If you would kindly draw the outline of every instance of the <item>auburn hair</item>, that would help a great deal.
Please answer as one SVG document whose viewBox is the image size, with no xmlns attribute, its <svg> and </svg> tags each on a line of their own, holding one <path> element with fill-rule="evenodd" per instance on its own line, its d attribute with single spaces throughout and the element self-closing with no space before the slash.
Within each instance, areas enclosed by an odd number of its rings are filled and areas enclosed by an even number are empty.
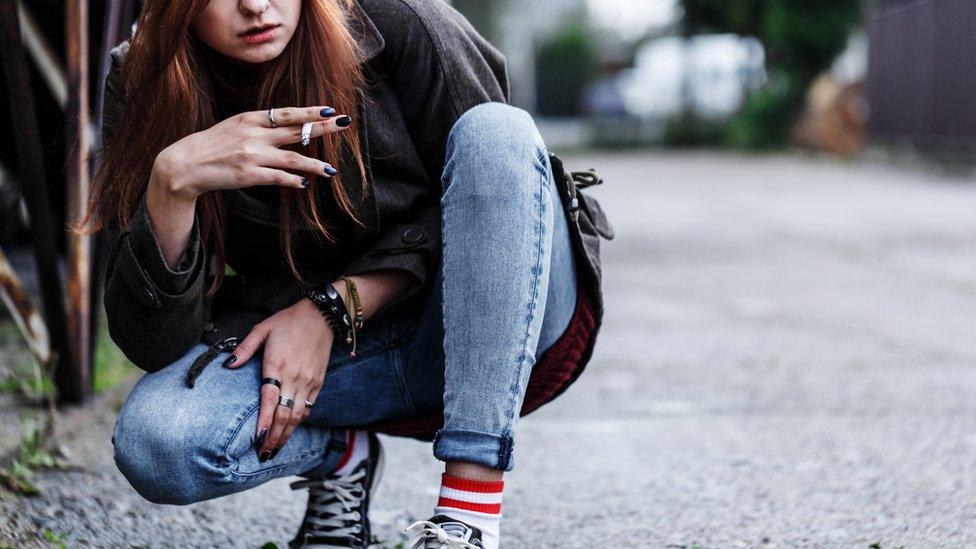
<svg viewBox="0 0 976 549">
<path fill-rule="evenodd" d="M 116 223 L 121 228 L 130 222 L 148 185 L 154 159 L 164 148 L 190 134 L 207 129 L 217 123 L 213 98 L 215 73 L 207 48 L 193 33 L 190 25 L 211 0 L 145 1 L 120 74 L 125 98 L 122 119 L 113 139 L 104 148 L 86 214 L 73 230 L 88 235 Z M 328 105 L 343 113 L 357 113 L 357 89 L 363 82 L 356 43 L 350 30 L 351 5 L 357 0 L 303 0 L 299 23 L 286 49 L 276 58 L 263 64 L 251 111 L 274 107 Z M 319 183 L 329 185 L 336 204 L 355 224 L 363 225 L 343 184 L 342 174 L 331 178 L 310 177 L 308 189 L 279 188 L 279 233 L 290 272 L 300 282 L 304 282 L 293 257 L 293 234 L 300 224 L 314 228 L 327 242 L 335 242 L 335 236 L 319 212 L 316 189 Z M 210 260 L 215 262 L 214 280 L 205 295 L 212 296 L 222 283 L 226 262 L 224 243 L 226 216 L 221 192 L 207 192 L 197 198 L 196 211 L 201 232 Z M 315 158 L 346 159 L 353 162 L 360 184 L 361 198 L 369 192 L 355 118 L 348 131 L 326 134 L 301 152 Z"/>
</svg>

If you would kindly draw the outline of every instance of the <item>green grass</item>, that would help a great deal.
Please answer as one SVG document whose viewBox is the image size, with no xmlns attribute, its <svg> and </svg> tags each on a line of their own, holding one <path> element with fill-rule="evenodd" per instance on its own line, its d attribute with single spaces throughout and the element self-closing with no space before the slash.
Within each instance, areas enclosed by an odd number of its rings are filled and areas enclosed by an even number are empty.
<svg viewBox="0 0 976 549">
<path fill-rule="evenodd" d="M 107 323 L 105 315 L 101 313 L 99 335 L 95 345 L 95 350 L 93 370 L 93 386 L 96 393 L 104 392 L 117 386 L 123 381 L 137 372 L 137 368 L 129 361 L 109 337 Z"/>
<path fill-rule="evenodd" d="M 67 548 L 62 538 L 48 529 L 46 529 L 43 534 L 44 539 L 50 544 L 54 545 L 62 549 Z"/>
<path fill-rule="evenodd" d="M 0 320 L 0 356 L 5 357 L 6 367 L 0 366 L 0 392 L 19 393 L 36 402 L 42 397 L 54 394 L 54 386 L 50 376 L 42 374 L 37 363 L 13 321 L 8 318 Z M 105 316 L 101 314 L 97 341 L 96 339 L 93 367 L 93 391 L 99 393 L 112 389 L 137 372 L 137 368 L 128 361 L 109 336 Z"/>
<path fill-rule="evenodd" d="M 21 439 L 17 454 L 8 467 L 0 470 L 0 486 L 17 493 L 30 496 L 40 495 L 40 490 L 33 482 L 35 470 L 56 468 L 61 465 L 53 455 L 43 447 L 44 428 L 40 425 L 37 414 L 27 413 L 21 413 Z"/>
</svg>

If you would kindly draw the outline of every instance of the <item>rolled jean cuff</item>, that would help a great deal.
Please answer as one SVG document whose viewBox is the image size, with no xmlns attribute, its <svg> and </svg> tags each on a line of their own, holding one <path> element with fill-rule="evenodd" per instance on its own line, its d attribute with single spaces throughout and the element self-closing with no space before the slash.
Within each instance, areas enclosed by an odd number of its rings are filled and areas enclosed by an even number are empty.
<svg viewBox="0 0 976 549">
<path fill-rule="evenodd" d="M 499 435 L 468 430 L 442 429 L 437 432 L 433 444 L 434 455 L 438 460 L 471 463 L 478 464 L 503 471 L 511 471 L 514 466 L 513 453 L 514 439 L 509 435 Z"/>
</svg>

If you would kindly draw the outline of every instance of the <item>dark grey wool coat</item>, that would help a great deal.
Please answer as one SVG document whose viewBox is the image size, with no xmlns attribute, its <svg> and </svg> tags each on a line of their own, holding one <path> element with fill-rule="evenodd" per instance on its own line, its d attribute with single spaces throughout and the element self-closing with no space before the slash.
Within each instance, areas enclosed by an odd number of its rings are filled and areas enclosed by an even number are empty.
<svg viewBox="0 0 976 549">
<path fill-rule="evenodd" d="M 446 139 L 455 121 L 470 107 L 486 102 L 508 101 L 508 84 L 504 57 L 473 29 L 461 15 L 440 0 L 360 0 L 349 15 L 368 83 L 360 92 L 359 112 L 355 114 L 372 192 L 362 198 L 355 178 L 349 178 L 347 191 L 367 229 L 337 222 L 338 245 L 327 245 L 315 240 L 309 229 L 299 230 L 293 250 L 303 276 L 311 284 L 380 269 L 399 269 L 412 274 L 413 284 L 408 292 L 383 310 L 421 306 L 440 266 L 440 198 Z M 261 320 L 301 299 L 305 289 L 288 272 L 279 243 L 276 207 L 239 190 L 224 191 L 227 210 L 226 259 L 237 275 L 227 277 L 213 299 L 204 299 L 212 266 L 197 222 L 177 270 L 167 267 L 149 223 L 144 197 L 131 223 L 110 235 L 113 247 L 108 266 L 104 300 L 111 337 L 132 362 L 145 371 L 156 371 L 175 361 L 201 340 L 212 344 L 228 336 L 243 337 Z M 565 185 L 566 208 L 571 208 L 570 225 L 582 281 L 597 310 L 597 324 L 603 313 L 600 289 L 599 237 L 612 237 L 612 231 L 595 200 L 580 192 L 577 202 L 567 194 L 575 192 L 556 161 L 557 179 Z M 124 42 L 112 50 L 112 63 L 105 87 L 103 145 L 110 143 L 122 121 L 124 93 L 119 73 L 129 46 Z M 323 184 L 318 198 L 327 220 L 343 219 Z"/>
</svg>

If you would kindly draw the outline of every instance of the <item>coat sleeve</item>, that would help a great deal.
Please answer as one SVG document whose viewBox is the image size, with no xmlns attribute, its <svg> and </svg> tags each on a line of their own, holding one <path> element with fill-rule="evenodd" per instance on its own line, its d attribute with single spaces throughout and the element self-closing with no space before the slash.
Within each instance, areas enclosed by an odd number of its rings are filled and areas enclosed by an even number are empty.
<svg viewBox="0 0 976 549">
<path fill-rule="evenodd" d="M 132 219 L 126 227 L 110 229 L 108 235 L 111 248 L 106 271 L 104 301 L 110 336 L 127 357 L 139 368 L 150 372 L 159 370 L 179 358 L 199 340 L 205 320 L 203 297 L 206 256 L 201 240 L 198 220 L 194 219 L 189 242 L 174 270 L 167 265 L 152 229 L 143 194 Z M 103 120 L 101 134 L 103 151 L 112 143 L 122 122 L 124 101 L 121 79 L 121 66 L 128 44 L 124 43 L 112 50 L 112 64 L 106 80 L 103 98 Z"/>
<path fill-rule="evenodd" d="M 394 0 L 363 0 L 362 5 L 384 40 L 385 46 L 377 61 L 381 71 L 396 95 L 414 147 L 422 163 L 431 187 L 429 193 L 411 209 L 413 216 L 407 219 L 399 219 L 383 228 L 373 245 L 352 261 L 347 270 L 347 275 L 382 269 L 399 269 L 411 274 L 415 283 L 389 307 L 407 301 L 432 280 L 431 272 L 438 264 L 441 242 L 440 196 L 447 140 L 454 123 L 470 108 L 486 102 L 508 102 L 509 88 L 504 56 L 479 34 L 461 14 L 442 1 Z"/>
</svg>

